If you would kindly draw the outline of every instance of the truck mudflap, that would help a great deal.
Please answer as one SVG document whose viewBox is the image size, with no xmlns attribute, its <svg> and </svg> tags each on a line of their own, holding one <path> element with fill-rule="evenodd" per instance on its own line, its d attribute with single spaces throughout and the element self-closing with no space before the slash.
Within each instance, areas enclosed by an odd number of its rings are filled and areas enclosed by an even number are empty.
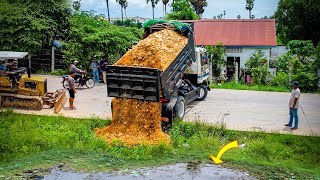
<svg viewBox="0 0 320 180">
<path fill-rule="evenodd" d="M 124 98 L 137 99 L 145 101 L 151 101 L 160 102 L 160 86 L 159 81 L 161 71 L 157 69 L 151 68 L 134 67 L 124 66 L 112 66 L 108 65 L 106 69 L 107 73 L 107 88 L 108 96 L 111 97 Z"/>
</svg>

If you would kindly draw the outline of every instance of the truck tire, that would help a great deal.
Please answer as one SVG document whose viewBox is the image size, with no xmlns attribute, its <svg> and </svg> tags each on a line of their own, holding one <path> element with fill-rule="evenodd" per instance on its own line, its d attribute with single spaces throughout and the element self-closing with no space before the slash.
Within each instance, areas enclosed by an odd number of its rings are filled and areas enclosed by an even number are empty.
<svg viewBox="0 0 320 180">
<path fill-rule="evenodd" d="M 200 101 L 201 101 L 205 99 L 207 97 L 208 91 L 207 87 L 203 84 L 201 84 L 199 88 L 200 94 L 199 92 L 199 97 L 195 100 Z"/>
<path fill-rule="evenodd" d="M 184 97 L 180 96 L 177 99 L 177 101 L 174 107 L 173 112 L 174 110 L 173 114 L 173 118 L 178 118 L 182 119 L 184 117 L 186 108 L 186 103 Z"/>
</svg>

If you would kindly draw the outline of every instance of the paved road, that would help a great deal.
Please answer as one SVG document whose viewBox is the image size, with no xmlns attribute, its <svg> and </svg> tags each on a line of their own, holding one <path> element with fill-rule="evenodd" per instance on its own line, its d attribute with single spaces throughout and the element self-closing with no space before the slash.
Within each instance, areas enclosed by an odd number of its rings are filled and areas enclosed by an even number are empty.
<svg viewBox="0 0 320 180">
<path fill-rule="evenodd" d="M 320 135 L 320 95 L 314 94 L 301 94 L 301 106 L 299 109 L 299 116 L 300 120 L 299 129 L 292 132 L 289 128 L 286 128 L 282 125 L 288 123 L 289 113 L 288 103 L 289 93 L 268 92 L 248 91 L 232 90 L 214 89 L 210 91 L 206 100 L 199 102 L 194 102 L 188 107 L 186 115 L 184 119 L 188 121 L 200 120 L 215 124 L 220 123 L 225 123 L 228 129 L 251 131 L 262 131 L 280 133 L 290 133 L 302 135 Z M 60 115 L 71 117 L 81 117 L 86 118 L 90 117 L 111 118 L 111 108 L 110 104 L 112 98 L 107 97 L 106 92 L 106 85 L 100 84 L 91 89 L 79 89 L 76 95 L 75 104 L 78 110 L 70 110 L 66 107 L 61 111 Z M 61 81 L 62 78 L 54 76 L 44 76 L 48 78 L 48 90 L 51 91 L 62 88 Z M 19 112 L 24 113 L 41 114 L 54 115 L 52 109 L 44 109 L 40 111 L 16 110 Z"/>
</svg>

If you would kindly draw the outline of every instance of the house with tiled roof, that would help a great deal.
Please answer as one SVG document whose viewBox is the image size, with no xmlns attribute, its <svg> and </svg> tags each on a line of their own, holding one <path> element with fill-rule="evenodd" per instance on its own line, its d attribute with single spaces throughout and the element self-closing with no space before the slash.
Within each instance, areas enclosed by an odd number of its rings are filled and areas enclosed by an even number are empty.
<svg viewBox="0 0 320 180">
<path fill-rule="evenodd" d="M 216 45 L 221 41 L 226 48 L 226 55 L 225 60 L 228 66 L 224 67 L 227 71 L 227 75 L 229 78 L 242 75 L 239 70 L 245 68 L 245 63 L 252 55 L 256 50 L 261 50 L 267 58 L 269 63 L 270 58 L 271 50 L 277 46 L 276 40 L 276 36 L 275 19 L 234 19 L 230 20 L 222 19 L 214 19 L 210 20 L 206 20 L 184 21 L 189 23 L 194 22 L 195 42 L 197 46 Z M 273 73 L 275 72 L 275 68 L 270 67 L 269 70 Z"/>
</svg>

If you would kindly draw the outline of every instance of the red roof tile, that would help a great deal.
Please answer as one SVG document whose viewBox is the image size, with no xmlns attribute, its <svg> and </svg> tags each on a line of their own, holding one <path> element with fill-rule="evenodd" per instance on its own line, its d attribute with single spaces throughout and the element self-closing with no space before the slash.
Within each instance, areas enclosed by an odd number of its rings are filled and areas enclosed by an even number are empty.
<svg viewBox="0 0 320 180">
<path fill-rule="evenodd" d="M 200 20 L 194 21 L 195 39 L 196 45 L 215 45 L 219 42 L 223 42 L 224 46 L 276 46 L 276 38 L 275 19 L 250 19 L 245 20 L 239 19 L 241 20 Z M 191 21 L 183 21 L 186 22 L 193 22 Z"/>
</svg>

